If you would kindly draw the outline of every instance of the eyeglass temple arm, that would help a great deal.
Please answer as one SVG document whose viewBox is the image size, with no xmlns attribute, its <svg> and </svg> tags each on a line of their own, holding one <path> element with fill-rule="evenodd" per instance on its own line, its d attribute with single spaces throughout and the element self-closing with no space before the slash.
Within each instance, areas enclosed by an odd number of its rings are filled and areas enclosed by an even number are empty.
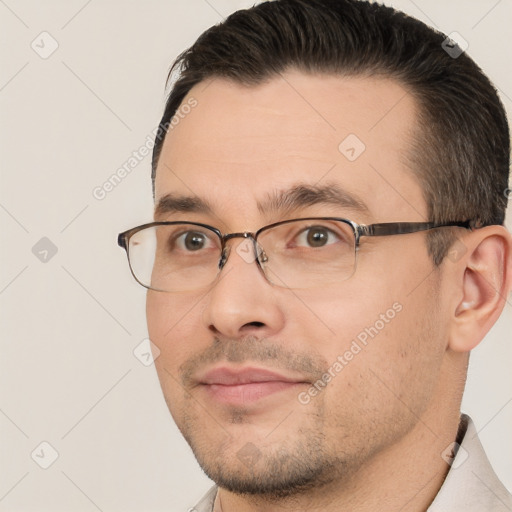
<svg viewBox="0 0 512 512">
<path fill-rule="evenodd" d="M 467 221 L 458 221 L 441 223 L 429 222 L 408 222 L 386 223 L 379 223 L 367 225 L 359 225 L 358 228 L 359 236 L 381 236 L 399 234 L 404 234 L 427 230 L 440 227 L 462 227 L 468 229 L 473 229 L 480 226 L 474 221 L 469 220 Z"/>
</svg>

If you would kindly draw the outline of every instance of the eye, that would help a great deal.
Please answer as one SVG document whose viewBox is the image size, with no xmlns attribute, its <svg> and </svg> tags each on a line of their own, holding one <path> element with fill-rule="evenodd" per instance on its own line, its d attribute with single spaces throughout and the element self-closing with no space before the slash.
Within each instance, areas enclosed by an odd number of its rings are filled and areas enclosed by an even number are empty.
<svg viewBox="0 0 512 512">
<path fill-rule="evenodd" d="M 318 225 L 309 227 L 301 231 L 296 237 L 297 245 L 305 245 L 311 247 L 321 247 L 335 243 L 340 240 L 340 237 L 333 231 L 327 227 Z"/>
<path fill-rule="evenodd" d="M 173 246 L 177 246 L 177 248 L 182 250 L 192 252 L 196 252 L 205 249 L 211 248 L 214 244 L 211 238 L 206 233 L 198 231 L 186 231 L 173 239 Z"/>
</svg>

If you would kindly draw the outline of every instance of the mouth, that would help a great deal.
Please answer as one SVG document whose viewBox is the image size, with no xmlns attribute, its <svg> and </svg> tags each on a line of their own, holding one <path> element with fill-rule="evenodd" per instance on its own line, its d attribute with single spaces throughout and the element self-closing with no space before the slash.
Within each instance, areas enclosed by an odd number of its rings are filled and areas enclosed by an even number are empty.
<svg viewBox="0 0 512 512">
<path fill-rule="evenodd" d="M 234 406 L 243 406 L 251 404 L 273 395 L 287 391 L 295 390 L 300 386 L 311 383 L 300 376 L 291 376 L 278 373 L 262 368 L 247 367 L 237 369 L 225 367 L 218 367 L 206 373 L 198 379 L 198 384 L 207 394 L 209 398 L 221 403 Z"/>
</svg>

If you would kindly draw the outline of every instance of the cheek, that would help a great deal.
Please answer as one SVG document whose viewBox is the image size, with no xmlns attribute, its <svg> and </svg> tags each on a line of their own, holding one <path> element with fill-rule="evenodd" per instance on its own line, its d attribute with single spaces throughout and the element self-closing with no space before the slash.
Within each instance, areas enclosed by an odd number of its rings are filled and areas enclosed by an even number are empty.
<svg viewBox="0 0 512 512">
<path fill-rule="evenodd" d="M 296 293 L 298 300 L 294 302 L 293 308 L 288 305 L 286 314 L 287 318 L 292 319 L 300 326 L 301 338 L 313 343 L 312 347 L 332 359 L 348 350 L 353 340 L 358 340 L 362 345 L 390 330 L 390 326 L 394 323 L 403 308 L 399 299 L 400 295 L 396 293 L 388 286 L 377 280 L 374 284 L 355 279 L 338 284 L 323 289 L 321 294 L 309 294 L 304 292 Z"/>
<path fill-rule="evenodd" d="M 160 379 L 165 376 L 159 373 L 167 371 L 176 377 L 179 366 L 189 357 L 202 347 L 200 332 L 200 320 L 201 316 L 199 306 L 196 300 L 158 292 L 148 291 L 146 302 L 146 312 L 149 338 L 160 349 L 160 355 L 155 362 Z"/>
<path fill-rule="evenodd" d="M 354 374 L 361 376 L 360 385 L 364 391 L 361 395 L 366 402 L 362 407 L 375 411 L 386 422 L 398 421 L 405 425 L 410 424 L 423 414 L 430 400 L 434 397 L 439 380 L 445 349 L 442 324 L 437 323 L 439 307 L 426 287 L 410 295 L 399 295 L 400 311 L 381 328 L 383 324 L 375 322 L 372 326 L 378 330 L 374 337 L 368 338 L 368 344 L 358 357 L 358 361 L 354 366 Z"/>
<path fill-rule="evenodd" d="M 405 396 L 408 403 L 419 399 L 423 405 L 427 395 L 432 394 L 440 369 L 445 347 L 440 306 L 433 291 L 438 284 L 429 261 L 416 265 L 414 273 L 410 268 L 408 277 L 403 270 L 391 270 L 388 274 L 369 276 L 352 282 L 348 281 L 332 288 L 320 302 L 304 294 L 300 297 L 303 304 L 310 305 L 318 317 L 302 315 L 297 310 L 290 313 L 300 320 L 300 331 L 314 344 L 313 348 L 327 361 L 334 377 L 331 384 L 332 396 L 344 393 L 345 397 L 365 408 L 385 406 L 381 401 L 387 398 L 399 403 L 395 396 Z M 418 287 L 417 280 L 423 280 Z"/>
</svg>

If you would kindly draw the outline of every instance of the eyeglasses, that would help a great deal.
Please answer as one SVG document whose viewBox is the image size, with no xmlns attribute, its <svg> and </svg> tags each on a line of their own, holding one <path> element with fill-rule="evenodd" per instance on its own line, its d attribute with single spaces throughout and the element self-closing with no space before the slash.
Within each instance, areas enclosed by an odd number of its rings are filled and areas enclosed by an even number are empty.
<svg viewBox="0 0 512 512">
<path fill-rule="evenodd" d="M 444 227 L 459 227 L 470 229 L 477 227 L 474 221 L 458 221 L 442 223 L 424 222 L 404 222 L 363 225 L 344 218 L 330 217 L 315 217 L 280 221 L 263 227 L 254 233 L 248 232 L 224 234 L 215 227 L 195 222 L 151 222 L 118 234 L 118 244 L 126 250 L 131 271 L 134 277 L 140 284 L 148 289 L 165 292 L 177 292 L 194 291 L 210 285 L 215 281 L 228 259 L 231 249 L 227 242 L 234 238 L 244 238 L 235 251 L 248 263 L 256 262 L 260 270 L 269 282 L 278 286 L 294 289 L 303 289 L 319 287 L 350 278 L 356 270 L 356 257 L 361 236 L 382 236 L 404 234 Z"/>
</svg>

